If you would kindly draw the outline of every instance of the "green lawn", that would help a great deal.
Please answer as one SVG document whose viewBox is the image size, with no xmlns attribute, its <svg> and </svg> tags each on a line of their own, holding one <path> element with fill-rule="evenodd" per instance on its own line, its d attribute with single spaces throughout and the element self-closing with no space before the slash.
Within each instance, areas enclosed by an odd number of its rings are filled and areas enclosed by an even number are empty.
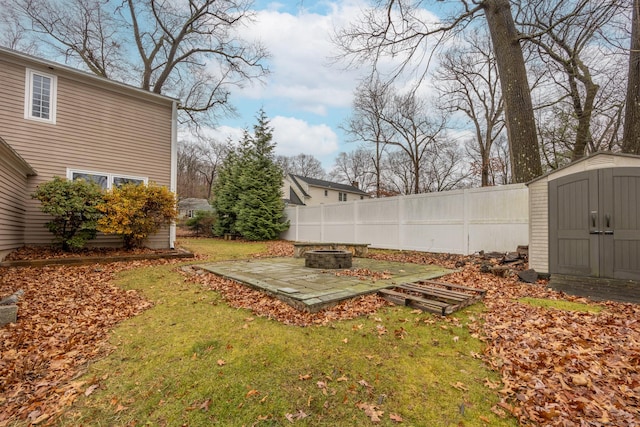
<svg viewBox="0 0 640 427">
<path fill-rule="evenodd" d="M 116 283 L 124 288 L 139 290 L 156 305 L 139 316 L 124 322 L 113 332 L 111 342 L 115 349 L 109 356 L 91 365 L 83 380 L 97 384 L 95 391 L 88 396 L 81 396 L 59 421 L 59 425 L 119 426 L 124 425 L 210 426 L 286 426 L 339 426 L 374 425 L 370 418 L 381 417 L 377 425 L 434 426 L 516 426 L 515 418 L 498 418 L 490 409 L 498 402 L 499 375 L 488 370 L 475 355 L 482 352 L 483 343 L 471 336 L 465 324 L 475 319 L 482 308 L 479 304 L 446 319 L 400 307 L 387 308 L 370 317 L 305 328 L 285 325 L 226 305 L 217 293 L 185 280 L 173 265 L 142 268 L 122 273 Z M 238 259 L 266 249 L 264 244 L 195 239 L 181 242 L 184 247 L 209 255 L 209 260 Z"/>
</svg>

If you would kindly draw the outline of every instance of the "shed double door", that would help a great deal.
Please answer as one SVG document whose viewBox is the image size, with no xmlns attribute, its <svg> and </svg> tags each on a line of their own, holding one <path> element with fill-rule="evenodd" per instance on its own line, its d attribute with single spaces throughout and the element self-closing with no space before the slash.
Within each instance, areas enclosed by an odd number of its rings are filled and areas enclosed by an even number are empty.
<svg viewBox="0 0 640 427">
<path fill-rule="evenodd" d="M 578 276 L 585 276 L 622 279 L 640 280 L 640 168 L 613 168 L 587 171 L 566 176 L 549 182 L 549 258 L 550 273 Z"/>
</svg>

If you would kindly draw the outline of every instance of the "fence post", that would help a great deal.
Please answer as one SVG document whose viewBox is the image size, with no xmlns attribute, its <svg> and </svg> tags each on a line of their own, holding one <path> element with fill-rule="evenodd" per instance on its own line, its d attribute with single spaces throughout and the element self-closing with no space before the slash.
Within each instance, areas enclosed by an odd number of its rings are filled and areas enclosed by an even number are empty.
<svg viewBox="0 0 640 427">
<path fill-rule="evenodd" d="M 325 229 L 324 210 L 324 204 L 321 204 L 320 207 L 320 242 L 324 243 L 325 242 L 324 237 L 325 233 Z"/>
<path fill-rule="evenodd" d="M 397 219 L 398 223 L 398 242 L 399 250 L 404 250 L 404 200 L 406 196 L 397 196 L 398 203 L 397 209 L 398 215 Z"/>
<path fill-rule="evenodd" d="M 299 241 L 299 210 L 300 206 L 296 206 L 295 209 L 295 241 Z"/>
<path fill-rule="evenodd" d="M 358 219 L 359 207 L 359 203 L 358 201 L 354 201 L 353 214 L 353 242 L 356 243 L 362 243 L 358 241 Z"/>
</svg>

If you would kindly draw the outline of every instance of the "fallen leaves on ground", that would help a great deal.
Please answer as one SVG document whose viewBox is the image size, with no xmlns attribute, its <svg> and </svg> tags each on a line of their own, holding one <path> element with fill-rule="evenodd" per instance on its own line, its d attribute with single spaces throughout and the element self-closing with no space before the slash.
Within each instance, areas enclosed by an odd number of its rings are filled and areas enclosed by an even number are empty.
<svg viewBox="0 0 640 427">
<path fill-rule="evenodd" d="M 487 309 L 480 317 L 470 316 L 468 326 L 473 335 L 485 341 L 487 346 L 482 355 L 474 354 L 502 374 L 502 384 L 484 378 L 485 387 L 500 392 L 504 399 L 491 410 L 500 417 L 510 412 L 524 425 L 576 426 L 589 425 L 637 426 L 640 412 L 640 309 L 638 305 L 608 302 L 599 304 L 606 308 L 599 313 L 571 311 L 534 307 L 518 302 L 521 297 L 560 299 L 586 303 L 591 301 L 548 290 L 544 281 L 531 285 L 519 282 L 516 277 L 500 277 L 479 271 L 479 261 L 473 257 L 413 252 L 373 253 L 369 258 L 424 264 L 436 264 L 451 268 L 462 267 L 458 272 L 442 277 L 443 281 L 487 290 L 484 302 Z M 135 315 L 150 305 L 137 294 L 111 286 L 110 281 L 115 271 L 149 265 L 149 260 L 96 266 L 27 268 L 0 268 L 0 295 L 8 295 L 21 288 L 26 292 L 19 305 L 19 323 L 0 328 L 0 377 L 3 381 L 0 385 L 0 427 L 18 418 L 35 423 L 49 422 L 81 393 L 90 394 L 96 389 L 97 382 L 74 381 L 78 372 L 87 362 L 108 350 L 106 343 L 107 332 L 120 320 Z M 231 306 L 249 309 L 258 315 L 278 320 L 286 324 L 305 326 L 372 314 L 389 303 L 373 294 L 349 300 L 317 313 L 301 312 L 279 300 L 232 281 L 208 274 L 188 275 L 193 280 L 221 293 Z M 287 242 L 269 242 L 269 256 L 292 256 L 293 245 Z M 360 407 L 374 423 L 383 415 L 378 407 L 368 403 L 360 403 Z M 291 422 L 304 418 L 307 414 L 301 411 L 285 417 Z M 207 411 L 207 400 L 194 403 L 195 408 Z M 402 416 L 389 414 L 391 421 L 402 422 Z M 386 334 L 386 328 L 379 324 L 378 334 Z M 464 384 L 452 383 L 451 387 L 462 388 Z M 306 374 L 300 374 L 300 380 L 306 380 Z M 403 331 L 393 329 L 396 336 Z"/>
<path fill-rule="evenodd" d="M 504 278 L 488 273 L 480 273 L 478 260 L 471 257 L 399 252 L 373 255 L 381 259 L 395 261 L 439 264 L 453 267 L 457 261 L 465 261 L 464 269 L 438 280 L 487 290 L 484 303 L 487 309 L 481 319 L 470 318 L 469 329 L 487 343 L 483 358 L 495 370 L 502 374 L 503 386 L 485 379 L 485 385 L 491 389 L 499 388 L 504 400 L 492 412 L 504 416 L 504 410 L 511 412 L 524 425 L 580 426 L 593 425 L 639 426 L 640 415 L 640 305 L 609 302 L 598 303 L 606 309 L 598 313 L 563 310 L 537 307 L 518 302 L 518 298 L 529 297 L 590 303 L 588 299 L 568 295 L 548 289 L 544 280 L 532 285 L 519 282 L 516 276 Z"/>
<path fill-rule="evenodd" d="M 232 307 L 250 309 L 255 315 L 276 320 L 289 325 L 304 326 L 326 324 L 333 321 L 350 319 L 373 314 L 382 307 L 391 305 L 387 301 L 374 294 L 367 295 L 343 301 L 332 307 L 313 313 L 299 310 L 284 302 L 272 296 L 260 291 L 252 289 L 235 281 L 223 278 L 210 273 L 196 274 L 190 274 L 184 269 L 180 269 L 181 274 L 188 274 L 188 280 L 199 283 L 212 290 L 220 292 L 226 302 Z"/>
<path fill-rule="evenodd" d="M 294 247 L 292 243 L 287 241 L 278 240 L 276 241 L 271 241 L 267 242 L 267 256 L 272 257 L 293 257 L 294 251 Z"/>
<path fill-rule="evenodd" d="M 391 279 L 393 275 L 387 271 L 376 271 L 368 269 L 362 268 L 355 268 L 353 269 L 348 269 L 336 271 L 332 271 L 331 273 L 339 277 L 344 276 L 357 277 L 361 280 L 373 279 L 373 281 Z M 328 271 L 323 271 L 324 274 Z"/>
<path fill-rule="evenodd" d="M 111 263 L 103 265 L 30 267 L 16 268 L 0 267 L 0 295 L 8 295 L 22 288 L 25 292 L 18 304 L 18 322 L 6 325 L 0 329 L 0 401 L 0 426 L 4 426 L 19 419 L 37 423 L 52 419 L 73 402 L 80 393 L 91 394 L 96 388 L 96 384 L 74 380 L 90 361 L 110 350 L 107 343 L 108 334 L 118 322 L 136 315 L 152 305 L 135 291 L 126 291 L 111 284 L 115 272 L 150 265 L 174 262 L 165 260 Z"/>
<path fill-rule="evenodd" d="M 5 261 L 33 260 L 42 259 L 73 258 L 88 257 L 106 257 L 126 255 L 142 255 L 159 254 L 174 251 L 168 250 L 156 250 L 148 248 L 135 248 L 131 249 L 115 248 L 85 248 L 72 252 L 66 252 L 59 248 L 54 248 L 46 246 L 24 246 L 13 251 L 6 256 Z"/>
</svg>

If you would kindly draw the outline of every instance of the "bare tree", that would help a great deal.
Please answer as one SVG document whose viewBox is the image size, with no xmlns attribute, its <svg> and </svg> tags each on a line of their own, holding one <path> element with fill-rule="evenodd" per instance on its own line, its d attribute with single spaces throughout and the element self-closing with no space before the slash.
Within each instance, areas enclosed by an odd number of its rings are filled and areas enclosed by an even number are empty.
<svg viewBox="0 0 640 427">
<path fill-rule="evenodd" d="M 413 172 L 413 187 L 411 193 L 421 193 L 421 179 L 424 162 L 429 154 L 429 149 L 433 147 L 446 129 L 446 116 L 429 113 L 425 101 L 417 97 L 413 91 L 404 95 L 397 95 L 393 96 L 390 103 L 387 107 L 383 118 L 393 132 L 389 137 L 387 144 L 396 148 L 406 153 Z"/>
<path fill-rule="evenodd" d="M 391 100 L 390 87 L 383 83 L 377 76 L 365 80 L 359 85 L 354 94 L 353 111 L 344 128 L 354 141 L 375 145 L 375 152 L 372 157 L 375 176 L 376 196 L 381 198 L 382 192 L 381 178 L 382 159 L 388 139 L 389 127 L 383 118 L 385 109 Z"/>
<path fill-rule="evenodd" d="M 539 60 L 545 64 L 547 76 L 554 86 L 553 92 L 558 94 L 551 104 L 556 113 L 561 112 L 555 104 L 566 99 L 572 110 L 572 117 L 562 113 L 564 130 L 575 129 L 568 135 L 573 135 L 573 140 L 564 142 L 572 160 L 580 159 L 593 144 L 591 125 L 593 117 L 597 112 L 597 105 L 600 86 L 595 80 L 611 66 L 611 51 L 607 56 L 601 34 L 606 31 L 606 27 L 626 6 L 623 0 L 581 0 L 573 2 L 551 2 L 544 0 L 536 0 L 522 3 L 516 21 L 524 34 L 523 38 L 537 48 Z"/>
<path fill-rule="evenodd" d="M 230 151 L 232 144 L 230 141 L 224 144 L 212 139 L 204 139 L 198 145 L 198 153 L 199 159 L 197 171 L 205 182 L 206 184 L 206 198 L 208 199 L 212 197 L 212 191 L 213 185 L 218 175 L 220 169 L 223 163 Z"/>
<path fill-rule="evenodd" d="M 423 174 L 421 192 L 434 192 L 447 191 L 459 188 L 469 187 L 471 172 L 466 166 L 462 150 L 456 144 L 452 144 L 445 138 L 439 138 L 436 142 L 429 150 L 430 154 L 423 159 L 424 164 L 422 168 Z"/>
<path fill-rule="evenodd" d="M 189 0 L 185 2 L 166 0 L 124 0 L 120 2 L 93 0 L 14 0 L 11 11 L 19 11 L 31 23 L 33 34 L 70 61 L 76 61 L 98 75 L 127 82 L 138 81 L 139 88 L 180 98 L 181 121 L 196 124 L 203 120 L 213 123 L 219 114 L 233 112 L 228 100 L 231 87 L 243 85 L 250 80 L 263 77 L 267 71 L 262 63 L 268 54 L 261 45 L 240 39 L 243 26 L 252 19 L 250 0 Z"/>
<path fill-rule="evenodd" d="M 206 190 L 206 184 L 202 178 L 198 171 L 200 167 L 200 148 L 197 144 L 190 142 L 180 141 L 178 146 L 177 165 L 177 194 L 179 199 L 188 198 L 208 198 Z"/>
<path fill-rule="evenodd" d="M 13 0 L 0 0 L 0 8 L 3 12 L 0 16 L 0 45 L 29 54 L 37 54 L 37 44 L 33 39 L 28 36 L 29 31 L 25 27 L 24 23 L 19 12 L 13 8 Z"/>
<path fill-rule="evenodd" d="M 390 150 L 383 160 L 383 194 L 390 196 L 397 195 L 405 195 L 414 193 L 415 183 L 415 179 L 414 172 L 406 152 L 399 150 Z"/>
<path fill-rule="evenodd" d="M 480 168 L 481 186 L 491 185 L 491 156 L 493 143 L 499 136 L 504 128 L 504 105 L 500 90 L 500 84 L 494 56 L 490 47 L 490 41 L 487 36 L 475 31 L 464 39 L 465 44 L 451 49 L 441 56 L 440 69 L 435 78 L 441 83 L 437 88 L 442 95 L 442 106 L 451 112 L 462 111 L 470 122 L 474 130 L 476 147 L 470 153 L 478 153 Z"/>
<path fill-rule="evenodd" d="M 276 156 L 276 162 L 281 168 L 285 174 L 291 174 L 318 179 L 325 179 L 327 175 L 320 161 L 312 155 L 310 155 L 301 153 L 295 156 Z"/>
<path fill-rule="evenodd" d="M 373 151 L 362 147 L 350 152 L 341 152 L 335 160 L 335 164 L 329 175 L 333 181 L 349 184 L 357 183 L 358 188 L 366 192 L 375 192 L 376 197 L 380 197 L 380 182 L 378 176 L 379 169 L 375 166 L 375 160 Z"/>
<path fill-rule="evenodd" d="M 366 12 L 359 21 L 338 32 L 336 40 L 343 53 L 354 64 L 369 63 L 376 67 L 388 56 L 404 58 L 392 77 L 396 77 L 408 67 L 417 62 L 425 66 L 420 60 L 425 54 L 426 43 L 435 41 L 436 45 L 445 37 L 464 28 L 477 16 L 484 15 L 488 26 L 499 73 L 506 114 L 506 126 L 509 139 L 511 160 L 515 182 L 525 182 L 542 174 L 533 110 L 522 49 L 520 43 L 520 35 L 516 29 L 509 0 L 486 0 L 470 2 L 463 0 L 457 3 L 460 7 L 443 20 L 432 22 L 419 9 L 428 2 L 421 0 L 386 0 L 377 7 Z M 454 10 L 454 5 L 448 4 L 449 10 Z M 426 73 L 426 67 L 420 74 Z"/>
</svg>

